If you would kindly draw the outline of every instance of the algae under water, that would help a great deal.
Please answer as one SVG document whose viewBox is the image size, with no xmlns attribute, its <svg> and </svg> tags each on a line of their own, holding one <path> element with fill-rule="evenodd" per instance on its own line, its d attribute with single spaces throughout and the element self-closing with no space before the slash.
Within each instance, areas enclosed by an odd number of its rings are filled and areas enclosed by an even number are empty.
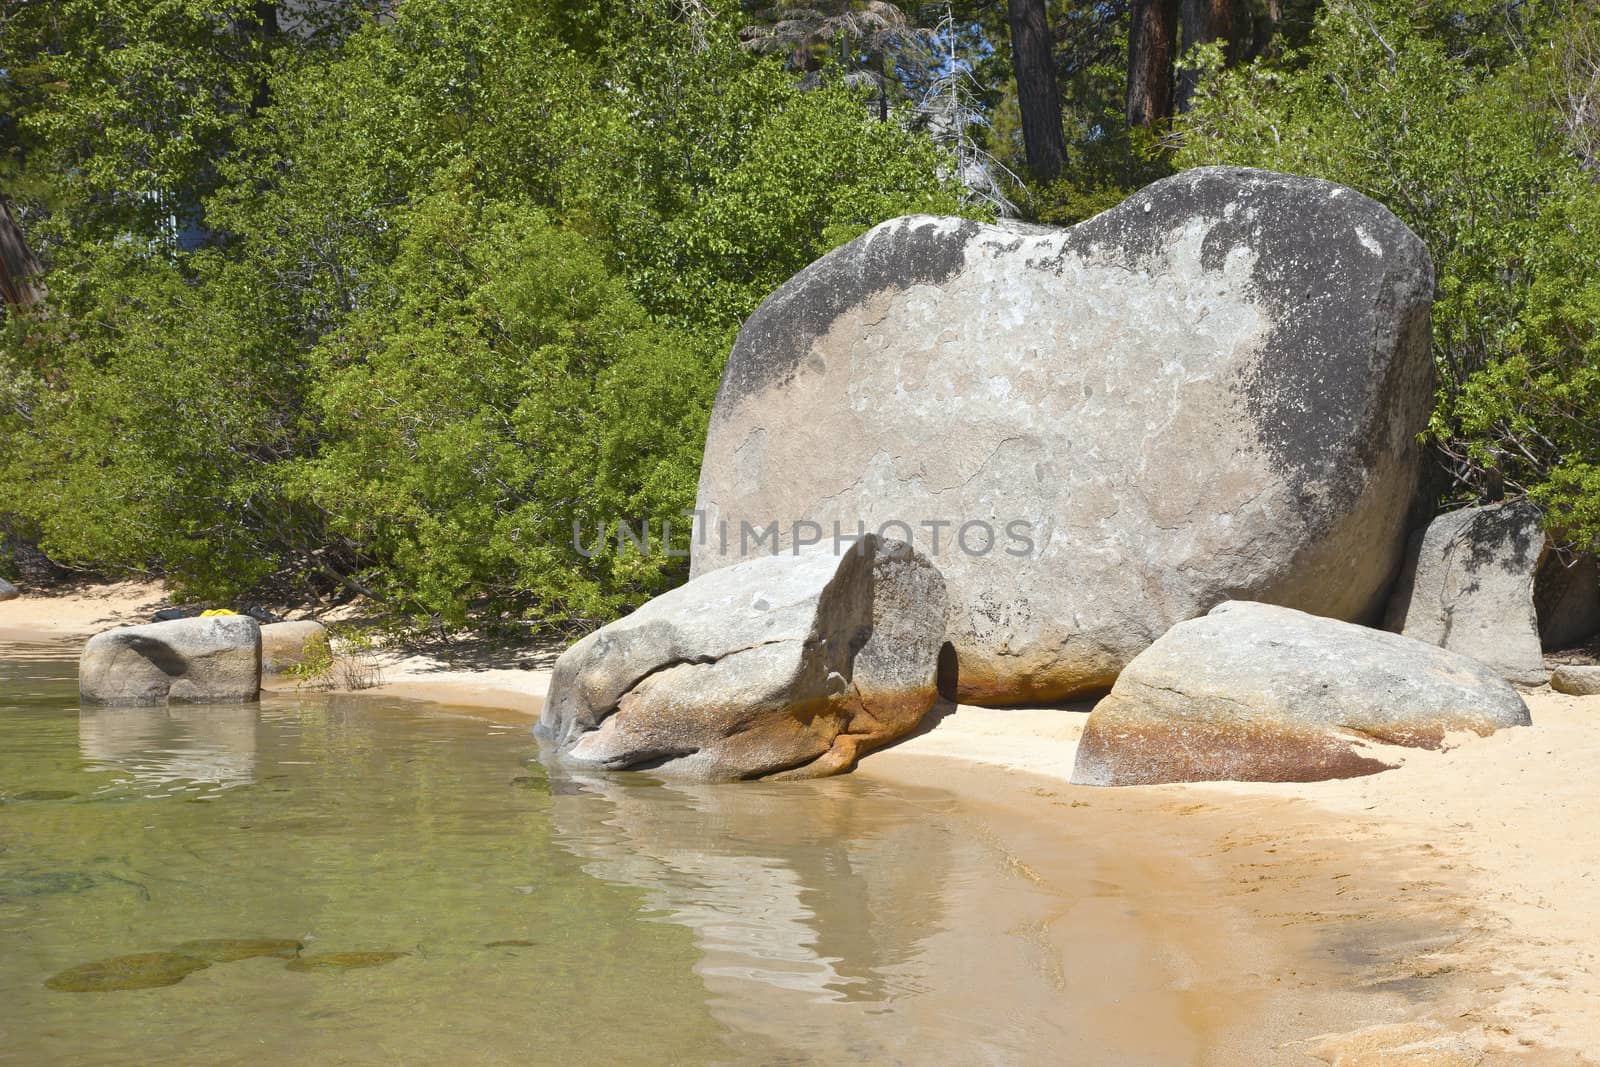
<svg viewBox="0 0 1600 1067">
<path fill-rule="evenodd" d="M 1132 891 L 1117 888 L 1093 826 L 1051 849 L 1065 874 L 1046 880 L 1000 845 L 1002 834 L 950 792 L 852 776 L 805 783 L 691 787 L 638 776 L 571 776 L 542 766 L 525 723 L 495 723 L 375 695 L 268 694 L 259 707 L 78 708 L 74 648 L 0 647 L 0 796 L 35 798 L 0 805 L 0 1064 L 289 1064 L 1002 1063 L 1163 1064 L 1204 1061 L 1211 1042 L 1194 991 L 1205 981 Z"/>
</svg>

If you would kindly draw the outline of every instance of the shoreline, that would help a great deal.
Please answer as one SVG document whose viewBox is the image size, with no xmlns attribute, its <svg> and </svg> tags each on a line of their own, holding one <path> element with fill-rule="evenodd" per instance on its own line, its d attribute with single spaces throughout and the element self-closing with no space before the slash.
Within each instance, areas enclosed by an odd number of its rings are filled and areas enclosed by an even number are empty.
<svg viewBox="0 0 1600 1067">
<path fill-rule="evenodd" d="M 1372 776 L 1309 783 L 1209 782 L 1105 788 L 1072 785 L 1068 780 L 1090 701 L 1068 710 L 945 708 L 938 723 L 865 758 L 855 773 L 905 784 L 985 790 L 1000 782 L 1038 796 L 1043 809 L 1114 803 L 1127 793 L 1170 814 L 1245 812 L 1257 819 L 1254 831 L 1225 849 L 1252 848 L 1244 877 L 1303 886 L 1313 882 L 1351 840 L 1370 858 L 1363 868 L 1327 874 L 1344 883 L 1340 896 L 1372 887 L 1374 879 L 1399 878 L 1394 897 L 1369 899 L 1368 907 L 1403 915 L 1431 903 L 1454 913 L 1455 938 L 1418 953 L 1410 980 L 1445 978 L 1455 987 L 1419 1019 L 1464 1032 L 1488 1062 L 1595 1063 L 1600 1041 L 1600 870 L 1600 792 L 1591 784 L 1600 753 L 1600 697 L 1571 697 L 1545 689 L 1521 690 L 1534 725 L 1461 740 L 1439 750 L 1385 749 L 1400 765 Z M 1478 1059 L 1350 1060 L 1354 1063 L 1477 1063 Z M 1316 925 L 1325 915 L 1272 915 L 1287 926 Z"/>
<path fill-rule="evenodd" d="M 1524 692 L 1534 724 L 1432 750 L 1398 750 L 1396 768 L 1370 777 L 1311 783 L 1201 783 L 1097 789 L 1067 782 L 1090 701 L 1059 709 L 992 709 L 942 704 L 915 734 L 864 757 L 854 773 L 863 779 L 946 790 L 978 805 L 1003 806 L 1030 855 L 1049 856 L 1048 828 L 1078 807 L 1157 821 L 1166 834 L 1177 820 L 1198 864 L 1233 885 L 1210 918 L 1240 932 L 1243 916 L 1312 952 L 1355 922 L 1395 926 L 1397 942 L 1373 960 L 1394 974 L 1374 977 L 1374 989 L 1400 996 L 1390 1029 L 1333 1036 L 1323 1049 L 1299 1048 L 1301 1054 L 1341 1063 L 1593 1063 L 1600 1038 L 1600 860 L 1600 794 L 1591 781 L 1600 758 L 1600 697 L 1573 698 L 1541 689 Z M 468 660 L 465 667 L 424 655 L 380 655 L 384 682 L 361 693 L 504 722 L 533 722 L 543 707 L 549 669 L 507 669 Z M 55 643 L 148 618 L 165 600 L 157 583 L 128 582 L 0 603 L 0 642 Z M 1291 971 L 1260 988 L 1268 1014 L 1305 1011 L 1307 976 L 1296 985 Z M 1213 938 L 1189 956 L 1226 972 L 1227 948 Z M 1175 924 L 1174 943 L 1200 943 L 1187 922 Z"/>
</svg>

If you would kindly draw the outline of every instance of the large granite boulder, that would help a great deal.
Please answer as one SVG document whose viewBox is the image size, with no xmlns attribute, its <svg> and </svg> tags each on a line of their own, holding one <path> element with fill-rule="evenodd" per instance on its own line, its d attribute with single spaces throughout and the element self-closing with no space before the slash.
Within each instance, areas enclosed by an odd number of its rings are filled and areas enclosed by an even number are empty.
<svg viewBox="0 0 1600 1067">
<path fill-rule="evenodd" d="M 828 551 L 760 558 L 691 581 L 585 637 L 559 657 L 538 728 L 567 763 L 606 769 L 649 768 L 657 773 L 709 780 L 766 777 L 814 777 L 851 769 L 858 755 L 912 730 L 936 700 L 936 671 L 947 611 L 943 579 L 927 560 L 904 544 L 870 536 L 838 556 Z"/>
<path fill-rule="evenodd" d="M 1260 603 L 1228 602 L 1203 617 L 1177 625 L 1129 664 L 1112 690 L 1089 714 L 1071 780 L 1084 785 L 1120 785 L 1209 780 L 1311 781 L 1375 773 L 1392 766 L 1365 749 L 1368 743 L 1436 748 L 1448 733 L 1466 731 L 1485 735 L 1503 727 L 1529 724 L 1529 711 L 1518 693 L 1492 670 L 1473 659 L 1391 633 Z"/>
<path fill-rule="evenodd" d="M 1437 517 L 1413 541 L 1407 563 L 1390 605 L 1385 628 L 1414 639 L 1471 656 L 1495 669 L 1502 677 L 1521 684 L 1539 685 L 1547 681 L 1534 596 L 1535 574 L 1546 544 L 1541 511 L 1526 500 L 1457 510 Z"/>
<path fill-rule="evenodd" d="M 262 654 L 262 669 L 264 674 L 276 675 L 297 667 L 331 666 L 333 658 L 329 632 L 321 623 L 309 620 L 273 623 L 261 626 Z"/>
<path fill-rule="evenodd" d="M 151 623 L 103 632 L 90 638 L 80 658 L 80 697 L 84 704 L 127 705 L 155 705 L 168 702 L 201 703 L 238 703 L 259 700 L 261 673 L 261 628 L 254 619 L 239 614 Z"/>
<path fill-rule="evenodd" d="M 1172 626 L 1232 597 L 1269 601 L 1348 619 L 1377 619 L 1404 551 L 1406 522 L 1420 467 L 1418 439 L 1434 395 L 1427 333 L 1434 276 L 1424 244 L 1385 208 L 1346 187 L 1261 171 L 1207 167 L 1157 182 L 1106 213 L 1065 231 L 920 216 L 892 220 L 825 256 L 776 290 L 745 324 L 732 351 L 713 412 L 700 480 L 692 572 L 699 577 L 752 556 L 865 528 L 915 542 L 946 575 L 960 697 L 980 704 L 1055 700 L 1108 687 L 1129 660 Z"/>
<path fill-rule="evenodd" d="M 7 601 L 17 599 L 20 595 L 20 591 L 10 582 L 4 578 L 0 578 L 0 601 Z"/>
</svg>

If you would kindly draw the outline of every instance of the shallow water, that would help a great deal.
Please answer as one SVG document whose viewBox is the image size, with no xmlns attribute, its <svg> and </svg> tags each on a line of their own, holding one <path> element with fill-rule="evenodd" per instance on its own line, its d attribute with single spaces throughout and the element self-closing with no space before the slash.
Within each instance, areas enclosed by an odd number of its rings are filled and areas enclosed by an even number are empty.
<svg viewBox="0 0 1600 1067">
<path fill-rule="evenodd" d="M 1087 841 L 1076 884 L 1048 883 L 999 844 L 982 819 L 950 793 L 848 777 L 810 783 L 705 787 L 554 775 L 539 764 L 526 726 L 438 714 L 438 708 L 362 696 L 270 695 L 258 706 L 78 710 L 74 661 L 49 648 L 0 649 L 0 1062 L 21 1064 L 530 1063 L 1182 1063 L 1204 1058 L 1205 1027 L 1169 944 L 1122 887 L 1104 882 Z M 286 939 L 302 943 L 298 964 L 270 954 L 216 962 L 165 987 L 72 993 L 45 985 L 56 974 L 114 957 L 173 952 L 198 939 Z"/>
</svg>

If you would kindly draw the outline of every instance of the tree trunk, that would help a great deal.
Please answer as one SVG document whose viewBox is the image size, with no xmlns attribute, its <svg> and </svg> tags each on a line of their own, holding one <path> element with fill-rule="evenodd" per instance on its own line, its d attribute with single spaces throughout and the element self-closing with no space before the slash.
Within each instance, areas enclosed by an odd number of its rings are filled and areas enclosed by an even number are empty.
<svg viewBox="0 0 1600 1067">
<path fill-rule="evenodd" d="M 1130 7 L 1131 24 L 1129 33 L 1126 119 L 1130 127 L 1146 126 L 1171 116 L 1174 102 L 1173 73 L 1177 39 L 1179 0 L 1132 0 Z"/>
<path fill-rule="evenodd" d="M 1036 177 L 1048 181 L 1058 176 L 1066 157 L 1060 97 L 1055 76 L 1053 41 L 1045 9 L 1045 0 L 1009 0 L 1009 19 L 1019 106 L 1028 166 Z"/>
<path fill-rule="evenodd" d="M 1283 17 L 1282 0 L 1267 0 L 1265 11 L 1255 18 L 1248 50 L 1242 50 L 1240 54 L 1245 59 L 1252 60 L 1268 53 L 1272 48 L 1277 31 Z"/>
<path fill-rule="evenodd" d="M 32 306 L 43 297 L 45 291 L 34 282 L 42 270 L 42 266 L 29 248 L 14 215 L 10 198 L 0 193 L 0 296 L 8 308 L 21 310 Z"/>
<path fill-rule="evenodd" d="M 280 32 L 277 3 L 272 0 L 259 0 L 254 5 L 256 24 L 254 32 L 258 40 L 265 48 L 269 48 L 278 39 Z M 264 63 L 263 70 L 253 91 L 249 114 L 254 117 L 271 104 L 271 90 Z"/>
<path fill-rule="evenodd" d="M 883 123 L 887 122 L 889 118 L 889 108 L 887 92 L 887 78 L 885 57 L 881 50 L 873 55 L 873 71 L 877 79 L 879 121 Z"/>
<path fill-rule="evenodd" d="M 1237 35 L 1234 31 L 1234 0 L 1181 0 L 1181 16 L 1184 54 L 1186 55 L 1197 46 L 1221 40 L 1226 42 L 1225 60 L 1230 64 L 1237 58 Z M 1176 95 L 1176 105 L 1179 110 L 1187 111 L 1197 87 L 1197 78 L 1194 72 L 1186 71 L 1180 77 Z"/>
</svg>

